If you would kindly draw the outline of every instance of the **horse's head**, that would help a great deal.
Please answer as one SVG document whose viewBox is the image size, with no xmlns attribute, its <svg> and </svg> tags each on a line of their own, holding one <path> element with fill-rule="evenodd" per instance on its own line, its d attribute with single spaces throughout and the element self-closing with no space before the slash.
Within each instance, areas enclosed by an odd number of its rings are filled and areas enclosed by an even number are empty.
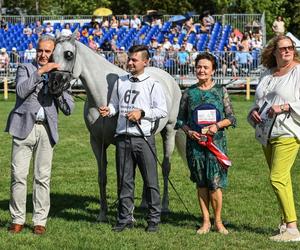
<svg viewBox="0 0 300 250">
<path fill-rule="evenodd" d="M 55 48 L 53 52 L 53 61 L 59 64 L 60 66 L 59 70 L 52 71 L 49 75 L 49 89 L 52 94 L 59 94 L 70 87 L 70 81 L 73 79 L 78 77 L 74 71 L 76 60 L 76 49 L 75 38 L 77 30 L 69 37 L 61 36 L 59 31 L 56 34 L 56 44 Z"/>
</svg>

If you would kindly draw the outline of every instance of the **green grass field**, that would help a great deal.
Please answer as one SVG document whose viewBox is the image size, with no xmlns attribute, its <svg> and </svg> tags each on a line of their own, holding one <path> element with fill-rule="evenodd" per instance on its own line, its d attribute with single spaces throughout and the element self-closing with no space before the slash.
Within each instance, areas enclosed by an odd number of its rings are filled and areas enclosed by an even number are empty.
<svg viewBox="0 0 300 250">
<path fill-rule="evenodd" d="M 51 208 L 47 225 L 47 233 L 41 237 L 31 234 L 32 224 L 31 220 L 32 212 L 31 194 L 32 186 L 32 167 L 28 179 L 27 222 L 25 230 L 17 235 L 11 235 L 6 231 L 10 221 L 8 206 L 10 191 L 10 163 L 11 139 L 9 135 L 3 132 L 0 133 L 0 141 L 1 145 L 0 158 L 0 249 L 150 249 L 300 249 L 300 243 L 275 243 L 268 240 L 278 225 L 280 216 L 276 199 L 268 180 L 268 170 L 260 146 L 254 138 L 254 132 L 246 122 L 246 115 L 251 103 L 244 101 L 244 96 L 233 96 L 233 102 L 238 122 L 238 128 L 228 130 L 229 155 L 234 164 L 229 171 L 229 186 L 224 192 L 223 218 L 230 232 L 227 237 L 214 232 L 200 236 L 196 234 L 196 228 L 200 225 L 201 219 L 194 185 L 189 179 L 189 173 L 187 168 L 176 151 L 172 159 L 172 168 L 170 177 L 191 213 L 187 213 L 174 191 L 170 189 L 170 205 L 171 213 L 162 217 L 162 222 L 159 233 L 151 234 L 144 232 L 146 213 L 138 209 L 135 210 L 136 225 L 134 229 L 119 233 L 112 232 L 111 227 L 115 222 L 116 208 L 109 208 L 109 223 L 103 224 L 95 222 L 99 210 L 98 199 L 97 169 L 95 160 L 89 144 L 89 135 L 83 120 L 83 101 L 76 102 L 76 110 L 72 116 L 66 117 L 61 114 L 59 119 L 60 141 L 56 147 L 53 163 L 51 187 Z M 110 146 L 108 154 L 108 182 L 107 186 L 108 200 L 111 206 L 116 199 L 116 178 L 114 156 L 114 148 Z M 0 98 L 0 130 L 4 130 L 8 113 L 14 105 L 14 98 L 11 94 L 8 102 Z M 298 159 L 293 170 L 294 191 L 297 211 L 300 216 L 299 192 L 300 164 Z M 136 206 L 140 203 L 142 181 L 139 173 L 136 178 Z M 160 138 L 157 137 L 158 150 L 160 159 L 162 154 Z M 162 189 L 162 176 L 160 171 L 160 180 Z"/>
</svg>

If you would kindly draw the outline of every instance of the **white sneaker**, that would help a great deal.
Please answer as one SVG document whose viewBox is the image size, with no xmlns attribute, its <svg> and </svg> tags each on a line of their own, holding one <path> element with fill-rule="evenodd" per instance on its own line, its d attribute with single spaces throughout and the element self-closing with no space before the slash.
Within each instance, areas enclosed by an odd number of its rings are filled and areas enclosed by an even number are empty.
<svg viewBox="0 0 300 250">
<path fill-rule="evenodd" d="M 290 233 L 287 229 L 278 234 L 269 238 L 270 240 L 280 242 L 295 242 L 300 241 L 300 233 L 298 232 L 294 234 Z"/>
</svg>

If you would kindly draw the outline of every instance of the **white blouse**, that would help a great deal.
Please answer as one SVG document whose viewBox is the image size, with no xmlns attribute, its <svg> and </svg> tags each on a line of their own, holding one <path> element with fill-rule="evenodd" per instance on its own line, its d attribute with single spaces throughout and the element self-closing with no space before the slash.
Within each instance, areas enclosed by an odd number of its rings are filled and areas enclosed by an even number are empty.
<svg viewBox="0 0 300 250">
<path fill-rule="evenodd" d="M 293 68 L 289 72 L 282 76 L 273 76 L 271 70 L 267 70 L 262 76 L 256 90 L 255 99 L 256 106 L 261 107 L 264 102 L 266 101 L 272 105 L 274 104 L 278 105 L 285 104 L 289 104 L 291 109 L 290 113 L 284 113 L 277 115 L 271 134 L 271 138 L 282 137 L 296 137 L 300 140 L 300 63 Z"/>
</svg>

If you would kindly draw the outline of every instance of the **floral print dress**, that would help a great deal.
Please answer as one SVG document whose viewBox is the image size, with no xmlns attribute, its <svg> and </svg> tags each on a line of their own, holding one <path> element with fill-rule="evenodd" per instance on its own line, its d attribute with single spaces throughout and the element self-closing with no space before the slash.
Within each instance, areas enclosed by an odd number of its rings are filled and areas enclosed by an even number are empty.
<svg viewBox="0 0 300 250">
<path fill-rule="evenodd" d="M 185 125 L 189 126 L 191 129 L 196 130 L 196 127 L 193 115 L 194 110 L 202 104 L 213 104 L 220 113 L 220 120 L 227 119 L 231 120 L 231 126 L 235 127 L 236 123 L 231 102 L 226 88 L 220 85 L 216 84 L 209 90 L 202 90 L 195 84 L 186 90 L 183 94 L 180 104 L 180 108 L 177 120 L 177 127 L 181 127 Z M 210 190 L 215 190 L 218 188 L 225 188 L 227 185 L 227 170 L 223 169 L 215 156 L 205 147 L 201 146 L 194 140 L 187 137 L 186 149 L 186 153 L 191 180 L 196 183 L 197 187 L 206 187 Z M 213 137 L 213 142 L 221 151 L 227 154 L 227 147 L 224 129 L 220 129 Z"/>
</svg>

